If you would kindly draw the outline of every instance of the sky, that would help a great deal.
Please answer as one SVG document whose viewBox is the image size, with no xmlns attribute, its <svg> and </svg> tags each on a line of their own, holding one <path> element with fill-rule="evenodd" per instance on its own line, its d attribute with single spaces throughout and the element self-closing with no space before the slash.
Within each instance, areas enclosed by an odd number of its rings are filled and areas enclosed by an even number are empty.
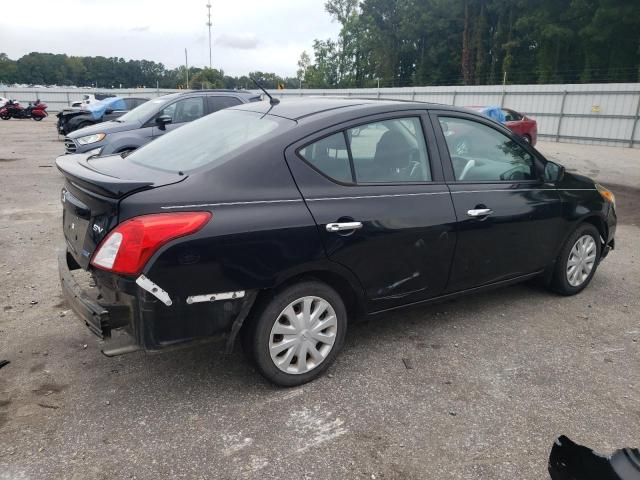
<svg viewBox="0 0 640 480">
<path fill-rule="evenodd" d="M 14 60 L 32 51 L 84 56 L 114 56 L 129 59 L 144 59 L 160 62 L 171 69 L 184 63 L 184 48 L 188 49 L 189 66 L 208 66 L 209 60 L 206 0 L 2 0 L 3 14 L 0 14 L 0 50 Z M 315 38 L 324 39 L 337 37 L 339 27 L 324 10 L 325 0 L 251 0 L 235 1 L 211 0 L 212 12 L 213 67 L 222 69 L 226 74 L 235 76 L 258 70 L 286 76 L 295 76 L 297 61 L 302 51 L 312 52 L 312 43 Z"/>
</svg>

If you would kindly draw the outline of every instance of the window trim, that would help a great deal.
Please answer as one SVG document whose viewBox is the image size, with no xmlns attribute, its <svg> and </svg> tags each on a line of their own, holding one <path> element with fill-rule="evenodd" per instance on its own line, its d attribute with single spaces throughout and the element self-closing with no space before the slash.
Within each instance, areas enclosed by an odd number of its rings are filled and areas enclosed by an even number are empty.
<svg viewBox="0 0 640 480">
<path fill-rule="evenodd" d="M 545 182 L 540 173 L 548 161 L 529 144 L 525 142 L 511 130 L 505 126 L 479 114 L 470 113 L 454 110 L 439 110 L 435 109 L 429 111 L 430 120 L 435 133 L 437 145 L 444 171 L 445 181 L 448 184 L 464 185 L 477 184 L 525 184 L 538 185 Z M 504 135 L 521 147 L 521 148 L 532 156 L 534 164 L 534 168 L 538 175 L 538 179 L 520 180 L 456 180 L 455 174 L 447 142 L 439 121 L 439 117 L 446 117 L 457 118 L 474 122 L 479 123 L 495 130 Z"/>
<path fill-rule="evenodd" d="M 429 134 L 427 134 L 428 110 L 412 110 L 397 111 L 371 115 L 348 121 L 336 126 L 337 128 L 324 135 L 316 136 L 318 132 L 305 138 L 312 138 L 309 142 L 304 139 L 300 140 L 302 144 L 295 147 L 294 151 L 295 155 L 307 165 L 327 179 L 336 184 L 343 186 L 374 186 L 433 185 L 445 182 L 435 179 L 433 160 L 435 156 L 430 148 Z M 367 125 L 392 120 L 401 120 L 407 118 L 417 118 L 420 124 L 424 142 L 431 179 L 427 181 L 403 182 L 370 182 L 360 183 L 356 182 L 355 167 L 346 131 L 363 125 Z M 329 176 L 310 163 L 300 152 L 304 148 L 342 131 L 347 149 L 352 178 L 352 182 L 343 182 Z M 435 160 L 440 161 L 437 157 Z"/>
</svg>

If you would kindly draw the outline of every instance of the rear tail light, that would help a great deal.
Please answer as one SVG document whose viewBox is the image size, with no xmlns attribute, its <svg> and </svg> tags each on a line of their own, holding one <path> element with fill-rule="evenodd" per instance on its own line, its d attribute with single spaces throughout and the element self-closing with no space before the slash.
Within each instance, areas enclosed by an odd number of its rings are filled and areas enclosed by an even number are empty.
<svg viewBox="0 0 640 480">
<path fill-rule="evenodd" d="M 99 245 L 91 261 L 94 267 L 120 274 L 133 275 L 140 273 L 149 258 L 163 245 L 177 238 L 195 233 L 199 230 L 209 221 L 212 216 L 210 212 L 180 212 L 174 213 L 151 214 L 132 218 L 117 226 Z"/>
</svg>

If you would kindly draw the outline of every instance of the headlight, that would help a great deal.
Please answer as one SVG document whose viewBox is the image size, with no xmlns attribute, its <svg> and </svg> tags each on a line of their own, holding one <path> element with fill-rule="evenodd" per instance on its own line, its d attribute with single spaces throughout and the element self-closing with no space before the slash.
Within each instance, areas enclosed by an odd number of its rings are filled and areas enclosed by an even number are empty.
<svg viewBox="0 0 640 480">
<path fill-rule="evenodd" d="M 82 145 L 86 145 L 98 142 L 102 140 L 106 137 L 106 134 L 102 133 L 98 133 L 98 134 L 89 135 L 81 137 L 80 136 L 77 140 L 78 144 Z"/>
<path fill-rule="evenodd" d="M 615 196 L 612 192 L 601 185 L 596 183 L 595 186 L 597 190 L 604 200 L 612 204 L 615 209 Z"/>
</svg>

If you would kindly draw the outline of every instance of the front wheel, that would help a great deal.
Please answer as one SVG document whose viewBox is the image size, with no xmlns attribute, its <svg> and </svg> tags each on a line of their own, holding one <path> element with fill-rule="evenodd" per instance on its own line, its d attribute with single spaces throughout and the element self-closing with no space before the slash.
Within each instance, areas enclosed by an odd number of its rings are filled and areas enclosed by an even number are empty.
<svg viewBox="0 0 640 480">
<path fill-rule="evenodd" d="M 525 133 L 522 137 L 525 142 L 529 144 L 531 144 L 532 140 L 530 135 L 526 134 Z"/>
<path fill-rule="evenodd" d="M 272 382 L 280 386 L 291 387 L 311 381 L 323 373 L 335 359 L 343 345 L 347 326 L 347 316 L 344 304 L 338 293 L 327 285 L 316 281 L 304 281 L 285 288 L 266 301 L 257 306 L 258 310 L 244 327 L 242 336 L 244 352 L 251 358 L 262 375 Z"/>
<path fill-rule="evenodd" d="M 601 250 L 600 235 L 598 231 L 593 225 L 585 223 L 581 225 L 569 236 L 561 250 L 556 263 L 551 285 L 554 290 L 563 295 L 573 295 L 582 291 L 592 280 L 600 260 Z"/>
<path fill-rule="evenodd" d="M 11 117 L 11 115 L 9 114 L 0 114 L 0 119 L 5 120 L 9 120 Z"/>
<path fill-rule="evenodd" d="M 32 119 L 35 121 L 40 121 L 45 117 L 32 116 Z"/>
</svg>

